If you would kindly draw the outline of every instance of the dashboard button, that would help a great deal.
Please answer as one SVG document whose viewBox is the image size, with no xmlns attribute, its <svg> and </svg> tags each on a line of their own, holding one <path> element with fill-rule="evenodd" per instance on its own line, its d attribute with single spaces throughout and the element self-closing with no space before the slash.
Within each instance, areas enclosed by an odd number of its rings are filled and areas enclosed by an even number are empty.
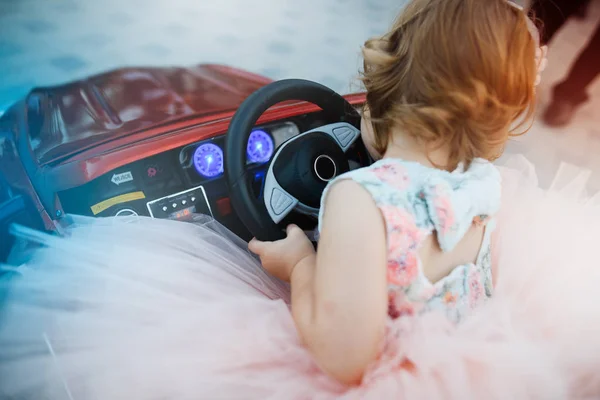
<svg viewBox="0 0 600 400">
<path fill-rule="evenodd" d="M 172 206 L 174 208 L 178 207 L 177 206 L 177 203 L 173 203 Z"/>
<path fill-rule="evenodd" d="M 281 190 L 277 188 L 274 188 L 271 197 L 271 205 L 273 212 L 277 215 L 282 214 L 293 202 L 292 198 Z"/>
<path fill-rule="evenodd" d="M 196 200 L 196 198 L 195 197 L 191 197 L 190 201 L 191 200 L 193 202 L 197 201 Z"/>
<path fill-rule="evenodd" d="M 338 140 L 341 145 L 341 146 L 345 147 L 349 145 L 353 139 L 355 137 L 356 133 L 355 131 L 348 127 L 339 127 L 332 130 L 335 136 Z"/>
<path fill-rule="evenodd" d="M 162 209 L 162 210 L 166 212 L 168 209 L 168 207 L 167 206 L 163 206 Z"/>
<path fill-rule="evenodd" d="M 182 200 L 181 203 L 183 205 L 184 205 L 188 202 L 186 200 Z"/>
</svg>

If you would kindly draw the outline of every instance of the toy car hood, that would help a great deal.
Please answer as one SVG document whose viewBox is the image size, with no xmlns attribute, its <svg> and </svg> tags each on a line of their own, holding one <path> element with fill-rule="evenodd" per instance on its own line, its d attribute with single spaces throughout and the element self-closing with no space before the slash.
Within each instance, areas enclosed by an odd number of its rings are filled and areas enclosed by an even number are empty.
<svg viewBox="0 0 600 400">
<path fill-rule="evenodd" d="M 21 140 L 27 140 L 34 157 L 39 165 L 51 164 L 74 154 L 126 135 L 131 135 L 151 127 L 155 127 L 172 121 L 235 110 L 248 95 L 272 80 L 234 68 L 216 65 L 201 65 L 189 68 L 124 68 L 59 86 L 33 89 L 25 99 L 11 107 L 1 119 L 5 121 L 23 120 L 25 127 L 20 129 Z"/>
</svg>

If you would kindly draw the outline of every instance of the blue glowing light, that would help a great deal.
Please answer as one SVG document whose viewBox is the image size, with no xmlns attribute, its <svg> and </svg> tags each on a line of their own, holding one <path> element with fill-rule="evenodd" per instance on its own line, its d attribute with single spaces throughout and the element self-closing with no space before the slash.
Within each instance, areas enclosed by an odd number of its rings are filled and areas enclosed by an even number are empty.
<svg viewBox="0 0 600 400">
<path fill-rule="evenodd" d="M 206 143 L 199 146 L 195 151 L 193 157 L 193 164 L 198 173 L 207 178 L 211 178 L 222 174 L 224 171 L 223 150 L 218 146 L 211 143 Z"/>
<path fill-rule="evenodd" d="M 250 135 L 247 146 L 247 158 L 250 163 L 264 163 L 270 160 L 274 151 L 274 143 L 272 137 L 267 132 L 260 130 L 255 130 Z"/>
</svg>

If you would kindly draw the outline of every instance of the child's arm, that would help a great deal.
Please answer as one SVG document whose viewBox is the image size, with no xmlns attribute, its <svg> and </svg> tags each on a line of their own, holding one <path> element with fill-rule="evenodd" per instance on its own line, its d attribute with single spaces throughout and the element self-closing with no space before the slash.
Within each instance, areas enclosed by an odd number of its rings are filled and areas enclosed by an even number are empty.
<svg viewBox="0 0 600 400">
<path fill-rule="evenodd" d="M 332 187 L 328 195 L 317 255 L 305 258 L 294 267 L 291 276 L 292 298 L 292 313 L 300 335 L 320 366 L 331 375 L 342 382 L 351 384 L 359 382 L 366 368 L 378 355 L 384 334 L 387 308 L 386 255 L 385 226 L 381 215 L 369 194 L 361 187 L 352 181 L 343 181 Z"/>
</svg>

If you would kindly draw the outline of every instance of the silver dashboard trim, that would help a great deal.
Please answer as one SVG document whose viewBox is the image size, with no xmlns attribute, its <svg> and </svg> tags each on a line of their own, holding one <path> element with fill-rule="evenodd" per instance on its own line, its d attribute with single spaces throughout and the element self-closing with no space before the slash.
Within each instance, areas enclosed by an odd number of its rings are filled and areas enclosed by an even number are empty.
<svg viewBox="0 0 600 400">
<path fill-rule="evenodd" d="M 212 218 L 214 218 L 214 215 L 206 194 L 205 188 L 201 185 L 196 187 L 179 192 L 167 195 L 157 199 L 147 202 L 146 205 L 151 218 L 155 218 L 152 212 L 151 207 L 152 205 L 157 203 L 168 198 L 183 195 L 196 190 L 200 190 L 201 191 L 209 211 Z"/>
</svg>

